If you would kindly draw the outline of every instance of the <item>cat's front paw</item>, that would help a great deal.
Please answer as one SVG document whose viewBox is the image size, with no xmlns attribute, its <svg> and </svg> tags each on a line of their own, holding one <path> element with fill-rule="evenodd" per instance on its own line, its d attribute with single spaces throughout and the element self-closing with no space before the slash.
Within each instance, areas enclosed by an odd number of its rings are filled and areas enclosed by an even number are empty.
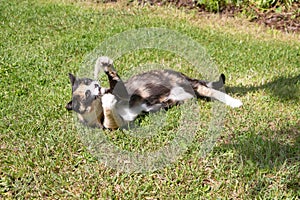
<svg viewBox="0 0 300 200">
<path fill-rule="evenodd" d="M 116 105 L 117 101 L 116 97 L 113 95 L 109 93 L 105 94 L 104 94 L 101 99 L 102 99 L 102 104 L 103 108 L 107 109 L 111 109 Z"/>
<path fill-rule="evenodd" d="M 98 58 L 95 65 L 94 72 L 94 77 L 96 80 L 100 71 L 104 71 L 105 73 L 109 73 L 109 71 L 116 71 L 114 70 L 113 69 L 113 60 L 106 56 L 102 56 Z"/>
<path fill-rule="evenodd" d="M 101 56 L 103 57 L 99 57 L 97 61 L 98 66 L 99 66 L 106 72 L 107 72 L 113 69 L 113 60 L 106 56 Z"/>
</svg>

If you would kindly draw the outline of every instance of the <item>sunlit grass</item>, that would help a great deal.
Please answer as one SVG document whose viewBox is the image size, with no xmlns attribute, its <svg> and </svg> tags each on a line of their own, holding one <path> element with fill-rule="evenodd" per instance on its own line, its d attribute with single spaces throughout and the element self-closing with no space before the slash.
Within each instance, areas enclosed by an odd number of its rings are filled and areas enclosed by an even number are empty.
<svg viewBox="0 0 300 200">
<path fill-rule="evenodd" d="M 300 84 L 299 41 L 288 36 L 279 34 L 274 37 L 273 32 L 263 31 L 262 35 L 274 39 L 264 39 L 259 35 L 255 36 L 255 27 L 249 33 L 241 27 L 241 32 L 236 32 L 235 24 L 214 25 L 218 20 L 201 19 L 203 23 L 196 22 L 195 15 L 172 9 L 147 7 L 141 8 L 98 4 L 94 9 L 83 4 L 57 3 L 42 1 L 1 1 L 0 6 L 1 29 L 0 40 L 0 106 L 1 110 L 0 135 L 0 198 L 80 198 L 163 199 L 177 198 L 196 199 L 214 199 L 218 198 L 239 199 L 279 199 L 283 198 L 296 199 L 299 195 L 300 147 L 299 142 L 300 114 L 299 110 Z M 244 102 L 243 108 L 227 110 L 222 132 L 213 150 L 205 157 L 199 157 L 202 142 L 209 128 L 212 103 L 199 100 L 200 129 L 186 152 L 172 164 L 157 171 L 145 174 L 127 174 L 106 167 L 91 154 L 81 140 L 72 114 L 68 113 L 64 107 L 71 97 L 71 89 L 68 78 L 68 72 L 76 73 L 88 54 L 107 38 L 127 30 L 146 27 L 162 27 L 175 30 L 190 37 L 202 45 L 218 67 L 227 77 L 227 92 Z M 124 56 L 115 61 L 116 66 L 122 75 L 134 74 L 133 67 L 149 63 L 159 62 L 191 75 L 194 73 L 185 60 L 175 57 L 171 53 L 150 50 L 142 52 L 134 52 Z M 134 138 L 119 131 L 107 133 L 107 137 L 119 147 L 129 150 L 158 148 L 174 136 L 168 134 L 154 135 L 151 141 Z M 176 112 L 171 110 L 168 114 L 176 116 Z M 147 126 L 147 117 L 142 123 Z"/>
</svg>

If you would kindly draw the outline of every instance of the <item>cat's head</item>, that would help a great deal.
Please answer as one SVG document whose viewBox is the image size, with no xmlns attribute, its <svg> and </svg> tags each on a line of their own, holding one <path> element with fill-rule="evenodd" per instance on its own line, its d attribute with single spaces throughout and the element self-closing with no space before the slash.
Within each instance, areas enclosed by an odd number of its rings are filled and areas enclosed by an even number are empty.
<svg viewBox="0 0 300 200">
<path fill-rule="evenodd" d="M 97 81 L 93 80 L 89 78 L 78 78 L 74 76 L 74 75 L 70 73 L 69 76 L 72 88 L 72 99 L 68 104 L 67 102 L 66 109 L 68 110 L 72 110 L 82 115 L 92 112 L 97 106 L 101 106 L 101 94 L 104 93 L 104 88 L 101 88 L 100 83 Z"/>
</svg>

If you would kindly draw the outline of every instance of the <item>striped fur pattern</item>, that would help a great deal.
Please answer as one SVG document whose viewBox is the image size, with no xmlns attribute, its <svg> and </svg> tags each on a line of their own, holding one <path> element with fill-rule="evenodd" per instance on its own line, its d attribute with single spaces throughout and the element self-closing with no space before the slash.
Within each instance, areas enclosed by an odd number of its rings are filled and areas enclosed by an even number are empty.
<svg viewBox="0 0 300 200">
<path fill-rule="evenodd" d="M 225 81 L 225 77 L 222 73 L 218 81 L 214 82 L 209 82 L 191 78 L 179 72 L 171 70 L 155 70 L 136 75 L 125 82 L 120 78 L 113 66 L 113 61 L 107 57 L 100 57 L 97 61 L 95 67 L 95 78 L 101 69 L 106 73 L 109 81 L 109 88 L 103 88 L 98 81 L 87 78 L 78 78 L 71 74 L 69 76 L 72 87 L 72 100 L 66 106 L 67 110 L 72 110 L 78 113 L 79 120 L 88 126 L 100 128 L 115 129 L 127 126 L 131 122 L 139 115 L 143 113 L 155 112 L 161 109 L 166 109 L 175 105 L 181 104 L 185 101 L 194 97 L 207 97 L 218 100 L 232 107 L 240 107 L 242 102 L 218 90 L 223 87 Z"/>
</svg>

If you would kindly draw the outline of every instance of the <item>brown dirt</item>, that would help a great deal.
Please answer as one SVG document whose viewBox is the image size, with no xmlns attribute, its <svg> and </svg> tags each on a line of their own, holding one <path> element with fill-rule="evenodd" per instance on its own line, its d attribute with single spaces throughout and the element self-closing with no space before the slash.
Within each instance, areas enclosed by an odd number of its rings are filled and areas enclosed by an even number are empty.
<svg viewBox="0 0 300 200">
<path fill-rule="evenodd" d="M 241 14 L 245 9 L 248 14 L 249 21 L 254 22 L 285 32 L 300 33 L 300 2 L 294 2 L 288 10 L 284 8 L 279 11 L 279 7 L 274 6 L 274 7 L 265 11 L 260 10 L 254 6 L 250 5 L 246 7 L 239 7 L 230 5 L 225 7 L 222 7 L 219 13 L 221 15 L 229 17 L 233 17 Z M 153 5 L 161 6 L 163 5 L 172 4 L 179 8 L 195 9 L 201 14 L 208 14 L 204 6 L 196 5 L 193 0 L 137 0 L 141 4 L 145 4 L 145 3 Z"/>
</svg>

